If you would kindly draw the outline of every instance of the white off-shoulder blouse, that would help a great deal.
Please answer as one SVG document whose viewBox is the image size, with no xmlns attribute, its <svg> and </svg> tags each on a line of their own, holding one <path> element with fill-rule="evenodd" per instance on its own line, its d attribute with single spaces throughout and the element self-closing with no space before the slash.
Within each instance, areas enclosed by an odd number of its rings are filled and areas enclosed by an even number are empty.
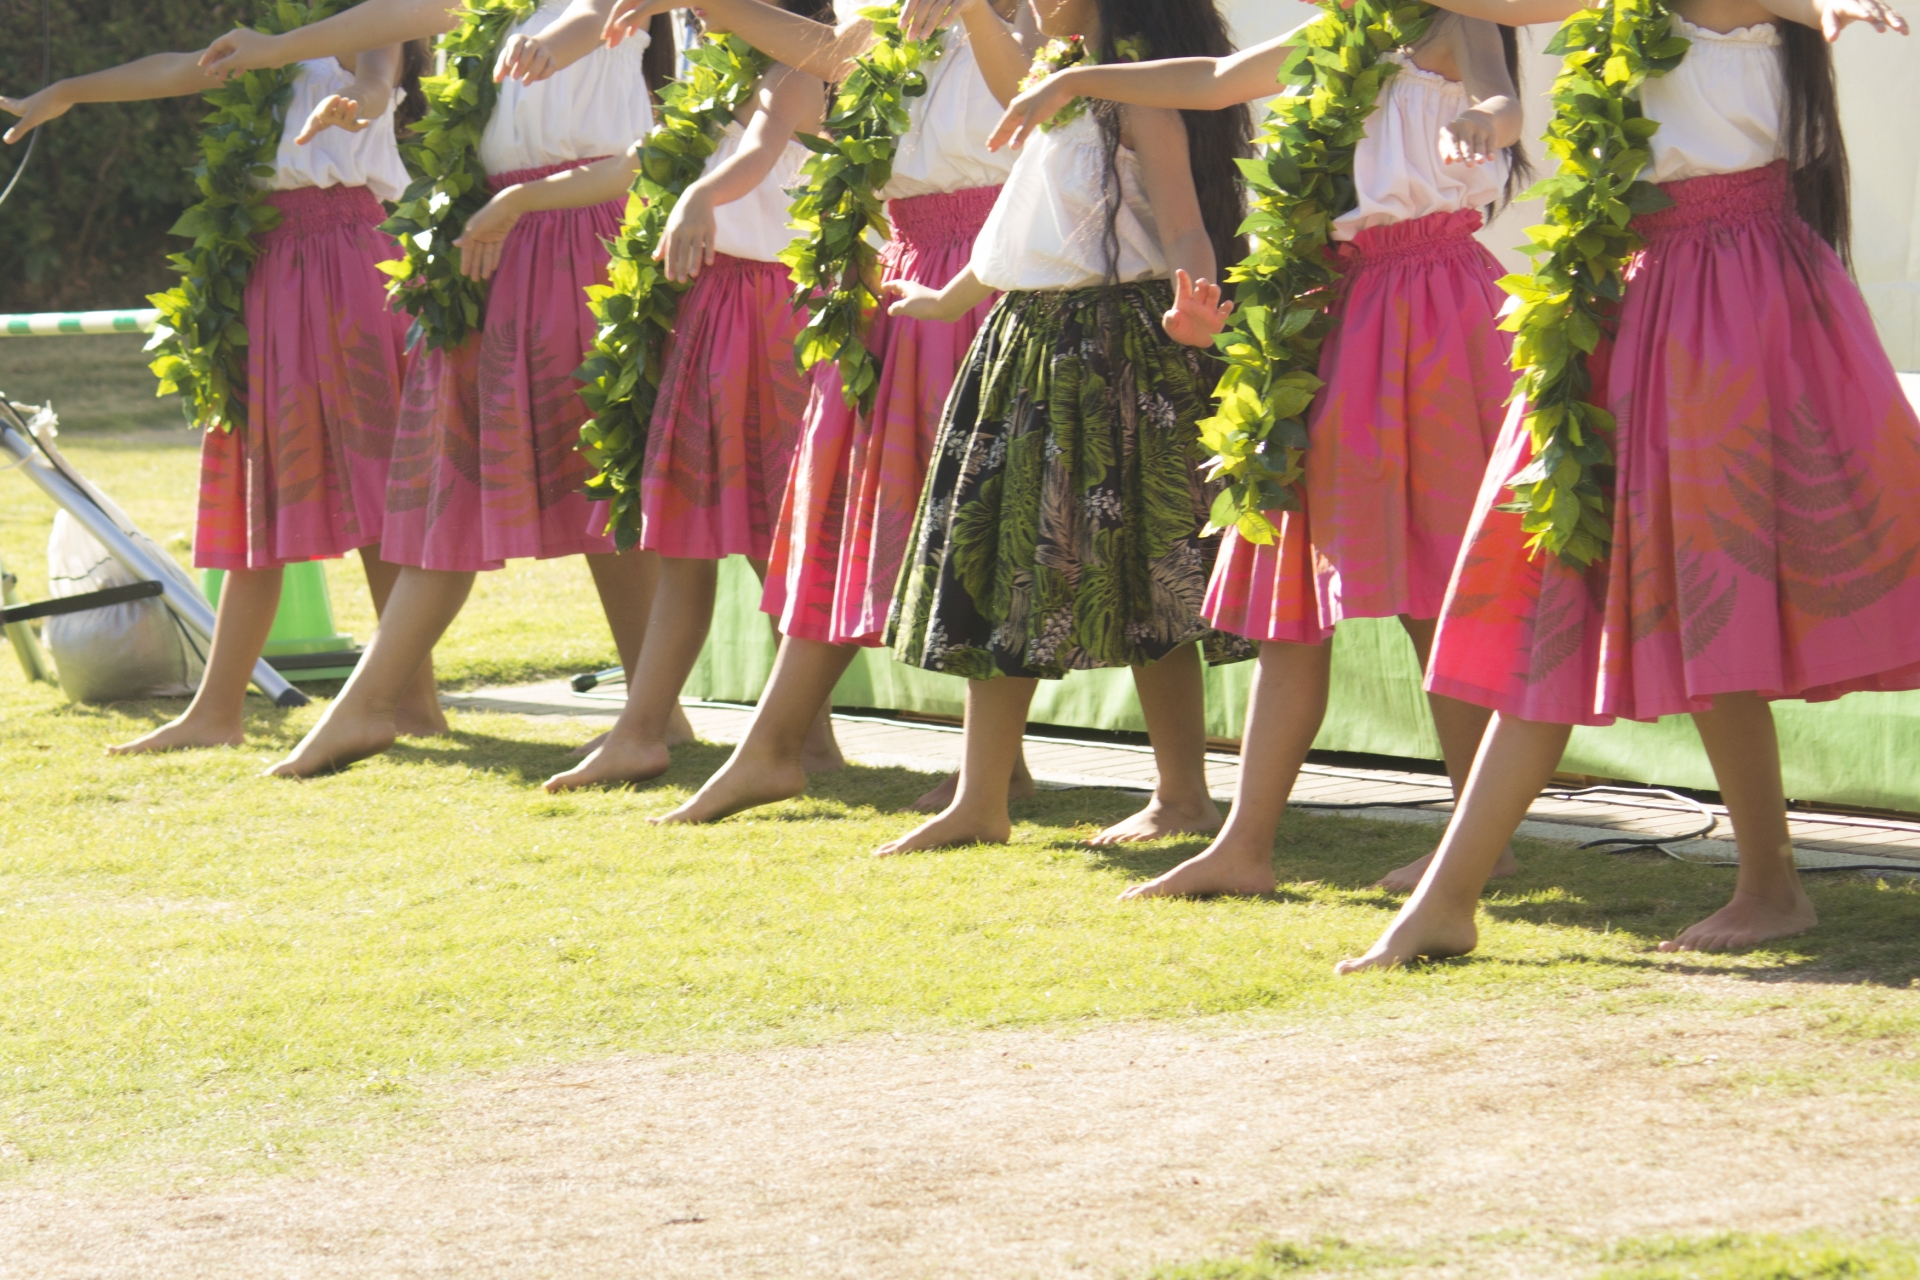
<svg viewBox="0 0 1920 1280">
<path fill-rule="evenodd" d="M 330 127 L 302 146 L 293 141 L 315 108 L 328 97 L 349 89 L 356 79 L 332 57 L 298 62 L 272 177 L 262 184 L 269 190 L 286 190 L 306 187 L 367 186 L 380 201 L 397 201 L 410 181 L 396 145 L 394 114 L 399 98 L 397 90 L 383 115 L 360 133 Z"/>
<path fill-rule="evenodd" d="M 1358 202 L 1355 208 L 1335 220 L 1331 233 L 1334 240 L 1351 240 L 1363 229 L 1416 219 L 1427 215 L 1490 206 L 1500 198 L 1510 167 L 1505 153 L 1483 165 L 1445 164 L 1439 156 L 1440 130 L 1470 107 L 1471 101 L 1463 84 L 1417 67 L 1405 52 L 1384 55 L 1401 68 L 1384 83 L 1365 135 L 1355 151 L 1354 174 Z"/>
<path fill-rule="evenodd" d="M 978 281 L 1004 291 L 1066 290 L 1100 285 L 1106 278 L 1103 178 L 1106 160 L 1097 124 L 1090 112 L 1050 131 L 1037 132 L 1026 142 L 974 245 L 970 265 Z M 1121 200 L 1117 213 L 1117 279 L 1123 283 L 1171 276 L 1149 203 L 1141 186 L 1139 157 L 1123 146 L 1115 156 Z"/>
<path fill-rule="evenodd" d="M 787 224 L 791 198 L 785 189 L 796 185 L 799 171 L 810 153 L 799 142 L 790 140 L 770 171 L 754 189 L 741 198 L 715 207 L 715 247 L 718 252 L 737 258 L 773 262 L 796 234 Z M 709 173 L 737 153 L 746 132 L 740 121 L 729 122 L 703 172 Z"/>
<path fill-rule="evenodd" d="M 1674 15 L 1674 30 L 1692 43 L 1677 69 L 1643 83 L 1640 99 L 1646 115 L 1661 125 L 1650 141 L 1652 161 L 1640 177 L 1662 183 L 1713 174 L 1738 172 L 1766 165 L 1784 156 L 1781 133 L 1785 86 L 1780 54 L 1781 36 L 1772 24 L 1760 24 L 1725 33 L 1714 32 Z"/>
<path fill-rule="evenodd" d="M 529 85 L 510 79 L 499 84 L 499 97 L 477 150 L 482 168 L 492 175 L 623 153 L 652 128 L 653 118 L 641 61 L 649 38 L 642 31 L 615 48 L 602 47 L 545 80 Z M 548 0 L 509 34 L 538 35 L 563 15 L 569 0 Z"/>
</svg>

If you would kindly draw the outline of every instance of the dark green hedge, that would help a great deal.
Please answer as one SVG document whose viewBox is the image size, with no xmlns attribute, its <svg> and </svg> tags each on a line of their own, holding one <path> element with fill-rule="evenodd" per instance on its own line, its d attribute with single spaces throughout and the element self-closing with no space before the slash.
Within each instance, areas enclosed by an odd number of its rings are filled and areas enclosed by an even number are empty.
<svg viewBox="0 0 1920 1280">
<path fill-rule="evenodd" d="M 20 185 L 0 212 L 0 312 L 146 305 L 143 297 L 172 283 L 164 257 L 182 244 L 165 233 L 195 194 L 185 168 L 193 161 L 195 121 L 204 113 L 199 97 L 147 103 L 84 105 L 44 127 L 37 153 Z M 53 77 L 78 74 L 155 52 L 201 48 L 251 6 L 176 0 L 53 0 Z M 41 83 L 41 0 L 0 0 L 0 93 L 23 97 Z M 0 147 L 0 189 L 11 176 L 26 146 Z"/>
</svg>

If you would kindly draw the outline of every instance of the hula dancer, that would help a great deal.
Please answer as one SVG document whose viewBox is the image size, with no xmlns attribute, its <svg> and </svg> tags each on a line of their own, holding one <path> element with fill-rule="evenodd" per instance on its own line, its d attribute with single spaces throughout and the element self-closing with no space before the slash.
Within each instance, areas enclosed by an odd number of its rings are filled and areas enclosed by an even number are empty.
<svg viewBox="0 0 1920 1280">
<path fill-rule="evenodd" d="M 1572 725 L 1692 713 L 1731 815 L 1740 857 L 1732 901 L 1661 948 L 1723 951 L 1800 933 L 1817 921 L 1794 867 L 1770 700 L 1920 688 L 1920 519 L 1907 496 L 1920 490 L 1920 430 L 1847 269 L 1848 183 L 1828 37 L 1855 20 L 1905 33 L 1906 23 L 1877 0 L 1682 0 L 1672 7 L 1672 34 L 1691 42 L 1676 66 L 1648 74 L 1638 96 L 1652 131 L 1641 179 L 1658 185 L 1670 202 L 1632 220 L 1643 247 L 1631 258 L 1617 321 L 1592 353 L 1592 402 L 1613 414 L 1610 537 L 1583 571 L 1566 563 L 1584 548 L 1536 515 L 1537 482 L 1568 485 L 1579 454 L 1550 470 L 1526 471 L 1538 431 L 1552 450 L 1563 446 L 1554 419 L 1528 426 L 1534 403 L 1517 402 L 1498 443 L 1439 626 L 1427 687 L 1496 711 L 1459 808 L 1414 895 L 1376 945 L 1342 972 L 1472 951 L 1478 895 L 1501 850 L 1560 759 Z M 1528 23 L 1569 17 L 1569 0 L 1447 0 L 1449 7 L 1493 20 Z M 1542 310 L 1522 291 L 1521 344 L 1568 316 L 1564 305 Z M 1598 18 L 1612 24 L 1665 20 L 1662 13 L 1605 7 Z M 1556 133 L 1586 128 L 1563 110 Z M 1529 514 L 1501 510 L 1518 491 Z M 1657 30 L 1628 37 L 1643 49 Z"/>
<path fill-rule="evenodd" d="M 781 649 L 748 735 L 724 767 L 665 821 L 708 821 L 796 795 L 805 789 L 807 738 L 835 685 L 862 647 L 878 647 L 946 395 L 987 309 L 985 301 L 938 322 L 876 315 L 863 340 L 880 362 L 871 412 L 855 410 L 831 361 L 817 366 L 789 487 L 773 542 L 763 609 L 778 619 Z M 908 130 L 897 138 L 887 182 L 874 194 L 885 201 L 892 234 L 882 261 L 884 281 L 911 280 L 938 288 L 961 272 L 1010 164 L 985 148 L 985 139 L 1030 63 L 1033 34 L 1023 5 L 1013 28 L 983 0 L 957 6 L 961 23 L 946 33 L 925 72 L 926 93 L 907 99 Z M 871 21 L 857 17 L 833 31 L 755 0 L 712 0 L 703 11 L 773 58 L 831 83 L 840 83 L 877 40 Z M 660 0 L 620 0 L 609 33 L 614 37 L 665 6 Z M 1032 786 L 1016 753 L 1014 769 L 1022 786 Z"/>
<path fill-rule="evenodd" d="M 1231 308 L 1212 283 L 1219 262 L 1237 260 L 1243 195 L 1234 161 L 1249 151 L 1246 108 L 1197 113 L 1097 103 L 1071 106 L 1022 152 L 975 248 L 969 269 L 941 290 L 899 281 L 896 315 L 949 319 L 1003 289 L 950 396 L 889 624 L 889 637 L 901 661 L 968 677 L 965 757 L 953 803 L 881 854 L 1010 838 L 1006 762 L 1019 745 L 1036 680 L 1089 668 L 1131 665 L 1160 771 L 1150 806 L 1108 838 L 1146 838 L 1218 825 L 1205 780 L 1201 647 L 1217 662 L 1250 657 L 1250 645 L 1212 630 L 1200 610 L 1218 542 L 1204 533 L 1212 500 L 1197 430 L 1216 370 L 1207 349 Z M 1213 0 L 1037 0 L 1042 32 L 1054 38 L 1077 37 L 1099 62 L 1140 47 L 1168 56 L 1224 56 L 1232 46 Z"/>
<path fill-rule="evenodd" d="M 1356 205 L 1333 219 L 1331 257 L 1342 274 L 1317 369 L 1322 386 L 1307 414 L 1309 445 L 1297 511 L 1268 511 L 1272 541 L 1264 545 L 1230 529 L 1209 586 L 1205 614 L 1216 627 L 1260 642 L 1259 669 L 1249 706 L 1239 784 L 1227 823 L 1206 851 L 1124 896 L 1271 892 L 1273 841 L 1292 786 L 1326 714 L 1333 630 L 1346 617 L 1400 618 L 1424 669 L 1442 600 L 1511 391 L 1510 342 L 1498 328 L 1500 266 L 1472 235 L 1514 186 L 1521 118 L 1516 86 L 1517 42 L 1512 28 L 1442 13 L 1413 46 L 1383 55 L 1395 68 L 1379 90 L 1352 160 Z M 1077 94 L 1158 107 L 1217 108 L 1268 95 L 1299 38 L 1297 32 L 1227 58 L 1068 68 L 1016 99 L 994 139 L 1018 141 Z M 1489 712 L 1436 693 L 1429 700 L 1451 777 L 1463 785 Z M 1423 862 L 1381 882 L 1411 888 Z"/>
<path fill-rule="evenodd" d="M 647 553 L 618 555 L 601 517 L 581 492 L 588 474 L 575 446 L 587 413 L 572 376 L 593 340 L 594 324 L 583 289 L 606 281 L 606 241 L 617 232 L 625 203 L 615 198 L 589 208 L 540 211 L 520 219 L 505 242 L 478 247 L 492 277 L 480 331 L 450 343 L 429 338 L 410 372 L 387 498 L 388 555 L 405 565 L 387 619 L 338 700 L 275 773 L 300 777 L 343 766 L 391 746 L 395 700 L 463 605 L 478 571 L 500 568 L 510 558 L 586 555 L 623 664 L 630 673 L 644 634 L 658 560 Z M 511 14 L 493 70 L 499 93 L 471 159 L 496 193 L 623 152 L 653 124 L 643 68 L 644 38 L 616 51 L 600 47 L 599 32 L 613 0 L 550 0 L 506 8 Z M 331 19 L 275 38 L 236 32 L 214 43 L 206 62 L 215 71 L 256 65 L 318 40 L 352 44 L 453 31 L 475 11 L 440 0 L 371 0 Z"/>
<path fill-rule="evenodd" d="M 793 237 L 787 226 L 789 196 L 808 153 L 794 135 L 819 131 L 826 90 L 820 79 L 776 62 L 766 70 L 707 160 L 704 173 L 676 201 L 655 256 L 670 281 L 694 281 L 678 304 L 646 443 L 639 547 L 661 555 L 661 575 L 630 693 L 618 724 L 581 765 L 548 781 L 547 790 L 643 780 L 665 772 L 677 699 L 708 635 L 720 559 L 743 554 L 763 579 L 808 398 L 808 378 L 795 368 L 794 343 L 806 317 L 793 308 L 788 268 L 777 259 Z M 504 193 L 468 222 L 467 239 L 499 239 L 521 214 L 535 208 L 595 203 L 628 190 L 638 163 L 631 154 Z M 805 764 L 812 771 L 839 764 L 829 722 L 821 716 Z M 788 0 L 786 11 L 831 25 L 832 9 L 818 0 Z M 711 11 L 703 23 L 709 35 L 728 34 Z"/>
<path fill-rule="evenodd" d="M 118 754 L 242 744 L 245 692 L 279 607 L 284 565 L 359 553 L 377 612 L 383 617 L 399 569 L 382 555 L 385 495 L 404 370 L 405 319 L 390 309 L 378 263 L 394 255 L 393 241 L 377 230 L 386 215 L 381 202 L 398 198 L 409 180 L 396 147 L 395 128 L 419 116 L 418 84 L 426 50 L 379 42 L 345 54 L 323 41 L 294 65 L 290 97 L 283 106 L 272 176 L 258 180 L 280 220 L 252 240 L 257 256 L 247 271 L 242 310 L 247 337 L 244 384 L 233 387 L 234 413 L 202 421 L 201 481 L 193 549 L 194 565 L 226 571 L 206 674 L 184 715 L 111 752 Z M 205 93 L 222 82 L 199 67 L 200 53 L 165 53 L 56 83 L 23 100 L 0 98 L 0 107 L 23 118 L 6 136 L 9 143 L 79 103 L 143 100 Z M 421 736 L 445 732 L 429 663 L 418 663 L 395 693 L 392 719 L 397 733 Z"/>
</svg>

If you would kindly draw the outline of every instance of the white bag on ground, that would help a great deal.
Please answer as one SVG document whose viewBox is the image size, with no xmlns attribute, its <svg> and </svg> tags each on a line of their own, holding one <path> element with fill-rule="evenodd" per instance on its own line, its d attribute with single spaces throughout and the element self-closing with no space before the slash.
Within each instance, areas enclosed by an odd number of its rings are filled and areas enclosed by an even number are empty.
<svg viewBox="0 0 1920 1280">
<path fill-rule="evenodd" d="M 93 703 L 160 697 L 190 696 L 197 688 L 204 670 L 204 656 L 160 598 L 156 597 L 47 618 L 44 625 L 44 642 L 52 654 L 63 692 L 72 700 Z M 56 599 L 131 584 L 138 580 L 64 509 L 56 514 L 48 548 L 49 591 Z"/>
</svg>

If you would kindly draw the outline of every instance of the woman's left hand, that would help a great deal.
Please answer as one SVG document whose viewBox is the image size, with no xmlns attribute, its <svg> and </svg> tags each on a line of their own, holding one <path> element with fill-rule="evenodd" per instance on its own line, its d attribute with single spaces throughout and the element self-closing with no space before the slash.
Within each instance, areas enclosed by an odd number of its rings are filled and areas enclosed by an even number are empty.
<svg viewBox="0 0 1920 1280">
<path fill-rule="evenodd" d="M 706 265 L 711 264 L 715 256 L 716 222 L 711 204 L 691 191 L 684 194 L 674 207 L 660 242 L 652 256 L 662 263 L 667 279 L 677 283 L 694 279 Z"/>
<path fill-rule="evenodd" d="M 551 77 L 558 70 L 557 58 L 536 37 L 523 34 L 515 34 L 505 43 L 496 65 L 494 78 L 497 83 L 509 78 L 516 79 L 525 84 L 533 84 Z"/>
<path fill-rule="evenodd" d="M 461 252 L 461 273 L 468 278 L 479 282 L 489 279 L 499 267 L 505 240 L 522 215 L 512 204 L 510 197 L 517 188 L 509 188 L 493 197 L 489 203 L 469 218 L 461 235 L 454 243 Z"/>
<path fill-rule="evenodd" d="M 1836 40 L 1847 25 L 1856 22 L 1866 22 L 1881 34 L 1891 31 L 1904 35 L 1909 33 L 1908 23 L 1900 14 L 1882 0 L 1813 0 L 1813 5 L 1820 18 L 1820 29 L 1829 42 Z"/>
<path fill-rule="evenodd" d="M 1441 128 L 1437 146 L 1444 165 L 1461 164 L 1476 166 L 1490 162 L 1499 151 L 1493 119 L 1479 109 L 1469 109 Z"/>
<path fill-rule="evenodd" d="M 360 116 L 360 102 L 346 95 L 336 94 L 330 96 L 317 105 L 295 139 L 296 145 L 305 145 L 314 137 L 330 128 L 338 128 L 350 133 L 358 133 L 369 127 L 374 121 Z"/>
<path fill-rule="evenodd" d="M 1182 269 L 1176 271 L 1174 304 L 1162 317 L 1163 328 L 1170 338 L 1185 345 L 1210 348 L 1214 336 L 1223 330 L 1234 306 L 1231 301 L 1222 301 L 1220 286 L 1204 279 L 1194 280 Z"/>
</svg>

